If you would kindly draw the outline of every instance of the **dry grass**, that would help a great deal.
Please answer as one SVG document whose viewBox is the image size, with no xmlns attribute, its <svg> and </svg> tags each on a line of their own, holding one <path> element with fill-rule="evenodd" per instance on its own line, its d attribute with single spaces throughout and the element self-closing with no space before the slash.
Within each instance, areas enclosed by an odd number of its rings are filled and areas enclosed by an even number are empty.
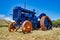
<svg viewBox="0 0 60 40">
<path fill-rule="evenodd" d="M 0 28 L 0 40 L 60 40 L 60 28 L 53 28 L 53 30 L 44 31 L 40 30 L 35 30 L 30 33 L 24 34 L 20 31 L 22 30 L 18 30 L 17 32 L 9 32 L 7 27 L 4 27 Z"/>
</svg>

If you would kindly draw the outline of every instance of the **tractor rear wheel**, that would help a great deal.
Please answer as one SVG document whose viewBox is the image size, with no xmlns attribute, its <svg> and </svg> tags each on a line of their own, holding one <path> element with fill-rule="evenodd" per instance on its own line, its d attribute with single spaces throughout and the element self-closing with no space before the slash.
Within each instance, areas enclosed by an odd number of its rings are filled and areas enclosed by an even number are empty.
<svg viewBox="0 0 60 40">
<path fill-rule="evenodd" d="M 14 27 L 13 25 L 17 23 L 15 22 L 11 22 L 8 26 L 8 30 L 11 32 L 16 32 L 18 30 L 18 26 Z"/>
<path fill-rule="evenodd" d="M 24 33 L 28 33 L 32 31 L 32 23 L 29 21 L 27 20 L 23 22 L 22 27 L 22 32 Z"/>
<path fill-rule="evenodd" d="M 43 31 L 47 30 L 52 29 L 52 22 L 48 16 L 43 16 L 40 21 L 40 24 L 41 30 L 45 30 Z"/>
</svg>

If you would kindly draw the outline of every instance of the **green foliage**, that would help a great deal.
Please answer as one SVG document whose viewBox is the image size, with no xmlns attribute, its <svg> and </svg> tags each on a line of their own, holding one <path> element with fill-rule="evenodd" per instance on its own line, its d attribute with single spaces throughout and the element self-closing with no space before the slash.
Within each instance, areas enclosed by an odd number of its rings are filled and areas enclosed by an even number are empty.
<svg viewBox="0 0 60 40">
<path fill-rule="evenodd" d="M 53 20 L 52 23 L 55 28 L 59 23 L 60 25 L 60 19 L 56 20 Z"/>
</svg>

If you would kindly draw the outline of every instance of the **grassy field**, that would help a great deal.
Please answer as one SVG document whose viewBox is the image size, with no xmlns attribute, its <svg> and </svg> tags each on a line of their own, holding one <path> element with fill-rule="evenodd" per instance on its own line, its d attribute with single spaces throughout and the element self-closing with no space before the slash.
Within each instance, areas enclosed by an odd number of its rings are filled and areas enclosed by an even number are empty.
<svg viewBox="0 0 60 40">
<path fill-rule="evenodd" d="M 44 31 L 40 30 L 35 30 L 30 33 L 24 34 L 20 31 L 22 30 L 18 30 L 17 32 L 9 32 L 7 27 L 1 27 L 0 30 L 0 40 L 60 40 L 60 28 L 53 28 L 53 30 Z"/>
</svg>

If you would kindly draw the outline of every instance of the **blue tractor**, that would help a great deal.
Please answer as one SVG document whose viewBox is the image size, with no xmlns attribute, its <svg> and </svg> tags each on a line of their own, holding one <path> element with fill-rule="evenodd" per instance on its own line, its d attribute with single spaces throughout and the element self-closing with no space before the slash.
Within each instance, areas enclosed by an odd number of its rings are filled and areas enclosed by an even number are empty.
<svg viewBox="0 0 60 40">
<path fill-rule="evenodd" d="M 47 30 L 52 29 L 52 22 L 48 16 L 44 13 L 41 13 L 38 17 L 34 14 L 36 14 L 35 10 L 31 11 L 17 6 L 17 8 L 16 6 L 13 10 L 13 20 L 16 22 L 11 22 L 8 26 L 8 28 L 10 32 L 15 31 L 16 31 L 21 27 L 22 27 L 22 31 L 23 33 L 28 32 L 26 33 L 33 31 L 31 30 L 37 29 L 35 30 L 42 28 L 40 29 L 44 31 Z M 39 19 L 39 20 L 38 21 L 38 19 Z"/>
</svg>

